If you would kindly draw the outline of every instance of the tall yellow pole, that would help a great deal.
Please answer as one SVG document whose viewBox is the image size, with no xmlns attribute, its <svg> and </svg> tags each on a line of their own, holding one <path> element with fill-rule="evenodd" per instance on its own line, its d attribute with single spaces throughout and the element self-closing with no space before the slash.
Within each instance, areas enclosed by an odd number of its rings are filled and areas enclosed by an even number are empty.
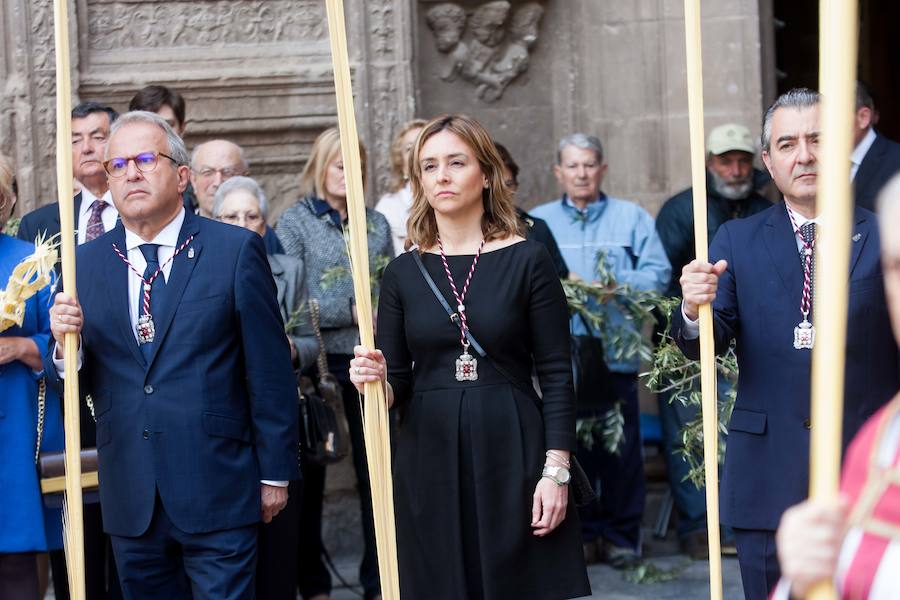
<svg viewBox="0 0 900 600">
<path fill-rule="evenodd" d="M 347 188 L 348 212 L 350 233 L 349 246 L 361 343 L 368 348 L 374 348 L 374 326 L 370 280 L 365 205 L 358 137 L 354 109 L 343 5 L 343 0 L 326 0 L 326 5 L 332 55 L 343 163 Z M 399 600 L 400 594 L 396 546 L 389 424 L 389 419 L 383 388 L 376 383 L 367 383 L 363 403 L 363 427 L 370 479 L 382 596 L 387 600 Z"/>
<path fill-rule="evenodd" d="M 64 535 L 70 595 L 73 600 L 85 599 L 83 514 L 80 453 L 80 406 L 76 359 L 79 337 L 75 334 L 67 334 L 65 340 L 65 387 L 64 392 L 65 472 Z M 73 178 L 71 144 L 71 84 L 70 73 L 67 0 L 54 0 L 54 34 L 56 67 L 57 175 L 60 218 L 63 283 L 67 294 L 77 298 L 76 287 L 73 188 Z"/>
<path fill-rule="evenodd" d="M 810 467 L 810 497 L 819 500 L 835 500 L 838 494 L 841 450 L 849 269 L 853 211 L 850 181 L 850 155 L 853 149 L 852 118 L 855 112 L 855 92 L 858 34 L 858 8 L 856 0 L 820 0 L 820 90 L 823 95 L 820 117 L 821 140 L 820 144 L 817 189 L 817 214 L 820 224 L 816 246 L 816 265 L 814 322 L 817 332 L 812 358 L 812 387 Z M 813 590 L 808 597 L 817 600 L 836 599 L 832 582 L 825 582 Z"/>
<path fill-rule="evenodd" d="M 718 478 L 718 413 L 716 389 L 716 371 L 713 332 L 712 309 L 710 303 L 699 306 L 701 361 L 701 385 L 708 536 L 710 580 L 710 599 L 722 600 L 722 573 L 719 522 Z M 702 261 L 708 261 L 707 204 L 703 102 L 702 55 L 700 0 L 684 0 L 687 70 L 687 83 L 690 131 L 694 228 L 696 258 Z"/>
</svg>

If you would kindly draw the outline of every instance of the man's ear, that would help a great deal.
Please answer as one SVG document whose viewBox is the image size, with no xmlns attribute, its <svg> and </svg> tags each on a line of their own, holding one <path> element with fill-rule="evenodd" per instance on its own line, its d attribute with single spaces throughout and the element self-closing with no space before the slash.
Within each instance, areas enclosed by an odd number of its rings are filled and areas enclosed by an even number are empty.
<svg viewBox="0 0 900 600">
<path fill-rule="evenodd" d="M 176 171 L 178 178 L 178 189 L 179 193 L 183 193 L 187 187 L 190 181 L 191 171 L 189 167 L 185 165 L 178 166 Z"/>
<path fill-rule="evenodd" d="M 774 175 L 771 168 L 771 160 L 769 154 L 767 150 L 762 150 L 761 154 L 761 158 L 766 168 L 770 175 L 774 179 Z"/>
<path fill-rule="evenodd" d="M 871 108 L 864 106 L 856 110 L 855 125 L 859 131 L 863 131 L 874 125 L 873 118 L 873 112 Z"/>
<path fill-rule="evenodd" d="M 558 182 L 562 185 L 563 183 L 562 173 L 561 166 L 557 164 L 553 168 L 553 172 Z"/>
</svg>

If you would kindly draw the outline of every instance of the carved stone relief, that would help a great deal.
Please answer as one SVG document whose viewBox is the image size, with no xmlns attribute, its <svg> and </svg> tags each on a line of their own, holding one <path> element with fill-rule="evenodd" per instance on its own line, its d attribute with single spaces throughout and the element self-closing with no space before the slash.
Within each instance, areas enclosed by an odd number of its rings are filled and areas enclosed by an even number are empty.
<svg viewBox="0 0 900 600">
<path fill-rule="evenodd" d="M 463 7 L 454 3 L 440 3 L 428 9 L 425 15 L 426 23 L 433 34 L 437 50 L 445 55 L 446 62 L 441 68 L 440 79 L 450 82 L 458 77 L 475 85 L 477 96 L 486 102 L 493 103 L 500 99 L 508 86 L 520 75 L 528 69 L 530 50 L 539 37 L 539 25 L 545 9 L 537 2 L 526 2 L 513 8 L 507 0 L 494 0 L 480 5 L 469 15 Z"/>
</svg>

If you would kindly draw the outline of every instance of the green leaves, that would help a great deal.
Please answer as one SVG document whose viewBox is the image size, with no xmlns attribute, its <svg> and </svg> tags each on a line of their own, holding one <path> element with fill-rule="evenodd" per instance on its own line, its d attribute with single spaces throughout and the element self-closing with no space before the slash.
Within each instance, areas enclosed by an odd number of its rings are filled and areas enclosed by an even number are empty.
<svg viewBox="0 0 900 600">
<path fill-rule="evenodd" d="M 17 233 L 21 219 L 19 218 L 10 218 L 6 223 L 2 230 L 6 234 L 12 237 L 15 237 Z"/>
</svg>

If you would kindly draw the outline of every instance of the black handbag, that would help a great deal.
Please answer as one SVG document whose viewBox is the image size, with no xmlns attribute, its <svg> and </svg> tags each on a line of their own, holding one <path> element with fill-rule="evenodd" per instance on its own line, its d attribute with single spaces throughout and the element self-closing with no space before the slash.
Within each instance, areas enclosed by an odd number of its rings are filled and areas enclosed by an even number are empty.
<svg viewBox="0 0 900 600">
<path fill-rule="evenodd" d="M 579 316 L 588 334 L 584 335 L 571 334 L 571 349 L 577 414 L 581 415 L 589 413 L 605 412 L 613 407 L 617 399 L 610 372 L 606 363 L 604 347 L 602 339 L 594 335 L 592 330 L 583 315 Z"/>
<path fill-rule="evenodd" d="M 580 508 L 588 506 L 596 501 L 597 497 L 592 485 L 582 468 L 573 451 L 570 456 L 570 487 L 575 505 Z M 471 347 L 484 361 L 490 365 L 513 385 L 532 399 L 535 403 L 540 412 L 543 406 L 542 400 L 531 383 L 519 382 L 497 363 L 490 359 L 483 348 L 475 339 L 470 330 L 466 327 L 466 339 Z M 458 315 L 451 308 L 449 304 L 439 290 L 424 265 L 417 249 L 413 249 L 412 253 L 415 261 L 423 277 L 453 323 L 457 326 Z"/>
<path fill-rule="evenodd" d="M 307 461 L 321 465 L 333 464 L 340 461 L 349 454 L 349 429 L 343 406 L 341 387 L 334 375 L 328 371 L 327 360 L 321 333 L 318 301 L 314 299 L 308 301 L 313 329 L 319 345 L 319 354 L 317 360 L 318 379 L 314 384 L 310 377 L 302 376 L 298 378 L 298 404 L 300 421 L 301 451 Z"/>
</svg>

